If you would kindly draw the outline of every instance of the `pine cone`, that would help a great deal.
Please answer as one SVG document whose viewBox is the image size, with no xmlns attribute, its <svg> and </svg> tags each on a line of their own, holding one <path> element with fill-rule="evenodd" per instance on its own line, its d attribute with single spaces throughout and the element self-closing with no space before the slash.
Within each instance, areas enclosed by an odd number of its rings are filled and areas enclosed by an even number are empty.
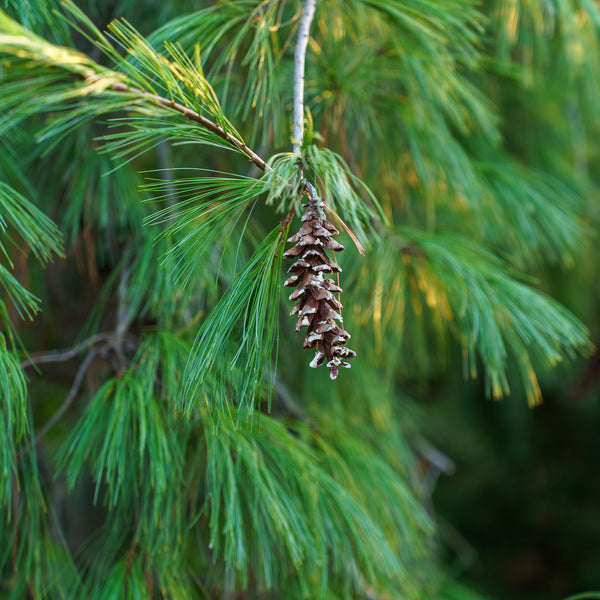
<svg viewBox="0 0 600 600">
<path fill-rule="evenodd" d="M 339 265 L 326 254 L 325 250 L 341 251 L 345 248 L 332 238 L 340 232 L 326 219 L 321 206 L 321 200 L 312 193 L 309 202 L 303 205 L 306 209 L 302 219 L 302 225 L 298 233 L 288 239 L 294 246 L 284 253 L 284 257 L 297 259 L 288 270 L 291 274 L 283 286 L 298 287 L 290 296 L 290 300 L 298 302 L 290 314 L 300 316 L 296 326 L 297 333 L 304 326 L 308 327 L 303 345 L 305 349 L 316 347 L 316 355 L 309 365 L 314 368 L 320 366 L 327 360 L 327 365 L 331 379 L 336 379 L 339 367 L 351 368 L 345 360 L 354 357 L 356 353 L 344 345 L 351 336 L 335 322 L 342 321 L 341 313 L 342 306 L 334 294 L 343 290 L 324 274 L 341 272 Z M 312 191 L 312 186 L 306 186 Z"/>
</svg>

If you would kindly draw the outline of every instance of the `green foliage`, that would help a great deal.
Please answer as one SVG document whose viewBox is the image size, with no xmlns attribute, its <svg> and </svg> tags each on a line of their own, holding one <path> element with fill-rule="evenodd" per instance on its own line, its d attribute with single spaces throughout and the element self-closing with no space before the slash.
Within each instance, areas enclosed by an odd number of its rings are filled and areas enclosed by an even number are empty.
<svg viewBox="0 0 600 600">
<path fill-rule="evenodd" d="M 326 148 L 320 148 L 315 145 L 308 145 L 303 148 L 304 155 L 300 163 L 297 155 L 290 153 L 277 154 L 269 159 L 270 170 L 262 177 L 268 193 L 267 205 L 279 200 L 278 209 L 283 211 L 297 195 L 299 164 L 317 181 L 323 198 L 329 208 L 340 212 L 362 244 L 369 245 L 369 240 L 377 235 L 376 225 L 378 221 L 386 222 L 386 217 L 375 195 L 359 178 L 355 176 L 342 158 L 336 153 Z"/>
<path fill-rule="evenodd" d="M 558 303 L 515 277 L 505 263 L 479 245 L 453 234 L 431 234 L 405 227 L 397 229 L 390 243 L 381 244 L 368 264 L 358 273 L 357 284 L 366 281 L 367 273 L 371 272 L 375 286 L 362 292 L 369 295 L 367 314 L 374 320 L 378 340 L 386 338 L 393 346 L 408 343 L 416 349 L 414 361 L 423 365 L 434 352 L 423 338 L 433 333 L 422 330 L 411 331 L 408 327 L 414 317 L 433 312 L 438 343 L 444 343 L 450 333 L 456 336 L 463 347 L 465 375 L 477 377 L 476 352 L 481 359 L 486 375 L 487 394 L 498 399 L 510 392 L 507 376 L 509 351 L 522 370 L 522 378 L 529 404 L 533 406 L 541 401 L 541 394 L 532 361 L 546 369 L 553 367 L 565 356 L 573 356 L 576 350 L 590 350 L 586 328 Z M 381 356 L 380 347 L 375 351 Z"/>
<path fill-rule="evenodd" d="M 11 499 L 12 480 L 17 448 L 26 438 L 29 428 L 27 409 L 27 387 L 24 375 L 13 354 L 7 350 L 5 338 L 1 335 L 0 340 L 0 395 L 2 402 L 3 425 L 0 429 L 0 462 L 2 469 L 0 496 L 0 505 L 6 513 L 6 520 L 10 522 L 12 508 Z"/>
<path fill-rule="evenodd" d="M 418 506 L 410 506 L 414 498 L 404 482 L 379 459 L 373 447 L 354 436 L 350 447 L 343 441 L 328 443 L 324 436 L 311 434 L 303 428 L 295 434 L 269 417 L 261 417 L 260 427 L 251 430 L 231 428 L 231 421 L 223 420 L 214 431 L 207 431 L 207 496 L 214 505 L 210 515 L 211 547 L 222 554 L 227 567 L 225 583 L 235 587 L 237 577 L 247 578 L 249 563 L 260 588 L 269 588 L 289 570 L 293 573 L 293 595 L 299 597 L 327 597 L 327 590 L 342 585 L 342 589 L 362 589 L 366 580 L 379 588 L 402 586 L 410 595 L 416 591 L 405 567 L 424 549 L 407 543 L 415 524 L 408 525 L 406 518 L 416 507 L 420 527 L 426 532 L 429 524 Z M 371 502 L 380 488 L 385 488 L 395 510 L 392 517 L 394 527 L 387 529 L 386 512 L 379 512 L 380 505 Z M 369 464 L 370 473 L 357 480 L 348 475 L 363 461 Z M 391 540 L 403 546 L 405 564 L 400 563 L 390 544 Z M 276 544 L 282 546 L 283 553 L 274 561 L 270 549 Z"/>
<path fill-rule="evenodd" d="M 325 148 L 321 149 L 316 146 L 310 146 L 305 149 L 306 160 L 322 191 L 324 201 L 330 205 L 332 209 L 338 208 L 343 217 L 347 220 L 350 227 L 364 244 L 368 243 L 368 239 L 375 235 L 375 230 L 372 223 L 378 219 L 386 220 L 381 208 L 375 196 L 351 171 L 348 166 L 340 156 Z M 362 192 L 366 196 L 365 202 L 358 193 Z"/>
<path fill-rule="evenodd" d="M 31 593 L 39 597 L 49 589 L 53 590 L 52 597 L 64 598 L 64 581 L 70 581 L 69 585 L 76 586 L 78 579 L 72 560 L 64 545 L 52 538 L 47 518 L 47 509 L 40 485 L 40 476 L 34 444 L 28 404 L 26 379 L 14 352 L 8 351 L 4 337 L 0 334 L 0 405 L 3 417 L 0 433 L 0 510 L 2 514 L 0 521 L 0 536 L 4 543 L 0 556 L 1 590 L 6 597 L 15 598 Z M 18 567 L 19 576 L 15 577 Z"/>
<path fill-rule="evenodd" d="M 0 230 L 4 235 L 10 229 L 16 233 L 31 250 L 36 258 L 44 262 L 50 261 L 53 253 L 61 254 L 61 240 L 59 231 L 54 224 L 45 215 L 23 196 L 7 185 L 0 182 L 0 206 L 2 213 L 0 220 Z M 0 243 L 0 250 L 8 260 L 11 267 L 13 266 L 5 246 Z"/>
<path fill-rule="evenodd" d="M 141 497 L 139 486 L 143 478 L 152 488 L 157 499 L 166 494 L 169 479 L 164 467 L 176 470 L 178 462 L 162 408 L 153 397 L 154 382 L 158 374 L 161 337 L 157 341 L 151 340 L 141 344 L 137 354 L 128 370 L 116 378 L 108 381 L 100 388 L 88 412 L 82 419 L 65 446 L 65 452 L 71 455 L 67 476 L 69 482 L 72 486 L 88 454 L 94 457 L 92 472 L 97 483 L 94 496 L 95 501 L 99 493 L 101 482 L 105 482 L 106 501 L 109 508 L 117 505 L 122 488 Z M 128 459 L 131 451 L 139 463 L 133 465 Z M 106 428 L 101 432 L 97 423 L 105 424 Z M 168 353 L 166 364 L 171 365 Z"/>
<path fill-rule="evenodd" d="M 480 164 L 480 170 L 490 188 L 482 192 L 489 199 L 488 210 L 492 210 L 493 203 L 501 203 L 502 207 L 500 214 L 493 213 L 493 217 L 485 225 L 485 238 L 508 253 L 516 265 L 523 266 L 539 261 L 571 265 L 577 244 L 584 232 L 584 227 L 578 216 L 582 211 L 580 198 L 571 190 L 551 175 L 525 168 L 521 165 L 508 163 L 492 164 Z"/>
<path fill-rule="evenodd" d="M 7 262 L 10 268 L 15 268 L 11 255 L 14 248 L 21 244 L 26 246 L 20 250 L 24 253 L 29 251 L 42 262 L 48 262 L 54 253 L 62 254 L 60 232 L 51 220 L 22 195 L 9 185 L 0 181 L 0 258 Z M 0 263 L 0 300 L 0 321 L 8 336 L 10 344 L 14 345 L 13 328 L 9 315 L 8 308 L 3 296 L 11 302 L 20 317 L 32 320 L 39 309 L 39 299 L 20 284 L 7 268 Z"/>
<path fill-rule="evenodd" d="M 267 1 L 242 0 L 234 2 L 222 2 L 199 11 L 176 18 L 159 28 L 148 38 L 153 47 L 162 49 L 165 39 L 178 44 L 189 54 L 199 47 L 207 64 L 207 77 L 220 92 L 220 96 L 226 102 L 225 107 L 231 114 L 245 119 L 251 114 L 256 116 L 250 138 L 254 142 L 259 137 L 264 143 L 267 139 L 269 124 L 275 122 L 281 127 L 287 127 L 286 122 L 282 117 L 285 113 L 285 101 L 290 97 L 282 84 L 283 77 L 273 77 L 273 73 L 280 70 L 290 78 L 291 72 L 287 63 L 281 60 L 283 54 L 292 41 L 292 35 L 300 13 L 291 3 L 275 3 Z M 278 130 L 277 137 L 285 144 L 290 136 L 281 136 Z"/>
<path fill-rule="evenodd" d="M 182 405 L 188 414 L 197 402 L 231 415 L 231 396 L 239 407 L 238 417 L 245 418 L 253 415 L 255 399 L 260 398 L 262 389 L 270 379 L 269 370 L 274 345 L 277 339 L 278 315 L 278 303 L 272 299 L 277 298 L 281 286 L 280 275 L 283 250 L 282 244 L 286 231 L 278 227 L 271 232 L 257 249 L 243 270 L 236 278 L 199 329 L 184 376 L 185 382 L 182 391 Z"/>
<path fill-rule="evenodd" d="M 245 227 L 240 232 L 235 226 L 245 217 L 246 223 L 252 207 L 266 190 L 261 181 L 251 178 L 224 174 L 220 177 L 200 177 L 180 178 L 176 181 L 157 181 L 148 184 L 146 189 L 159 194 L 154 200 L 164 200 L 165 196 L 170 203 L 167 207 L 153 213 L 146 222 L 151 225 L 169 224 L 160 235 L 171 242 L 169 249 L 163 258 L 163 265 L 174 273 L 183 286 L 187 285 L 192 275 L 192 270 L 211 260 L 205 255 L 227 245 L 234 233 L 243 235 Z M 178 202 L 171 202 L 175 196 Z"/>
<path fill-rule="evenodd" d="M 2 4 L 10 14 L 15 16 L 28 29 L 49 36 L 51 40 L 59 42 L 66 40 L 70 40 L 70 33 L 67 25 L 63 19 L 57 14 L 60 4 L 60 0 L 4 0 Z"/>
<path fill-rule="evenodd" d="M 598 84 L 600 16 L 593 4 L 405 0 L 339 0 L 319 3 L 310 31 L 305 80 L 305 134 L 300 154 L 290 153 L 294 48 L 304 3 L 250 0 L 121 2 L 117 9 L 94 2 L 5 1 L 0 17 L 0 324 L 0 495 L 1 519 L 0 595 L 16 598 L 380 598 L 474 600 L 477 594 L 448 574 L 437 553 L 442 529 L 431 516 L 430 473 L 438 467 L 414 442 L 424 420 L 407 390 L 428 390 L 462 365 L 465 380 L 484 374 L 483 396 L 539 404 L 544 380 L 555 366 L 592 350 L 586 326 L 572 314 L 557 267 L 588 277 L 581 251 L 596 225 L 595 183 Z M 287 313 L 292 307 L 281 292 L 287 237 L 298 230 L 306 182 L 315 186 L 347 249 L 340 255 L 344 325 L 359 356 L 335 384 L 308 368 Z M 67 259 L 45 272 L 28 257 L 45 267 L 54 256 Z M 44 308 L 35 331 L 22 326 Z M 593 310 L 575 303 L 576 312 L 590 320 Z M 82 509 L 86 526 L 74 524 Z"/>
</svg>

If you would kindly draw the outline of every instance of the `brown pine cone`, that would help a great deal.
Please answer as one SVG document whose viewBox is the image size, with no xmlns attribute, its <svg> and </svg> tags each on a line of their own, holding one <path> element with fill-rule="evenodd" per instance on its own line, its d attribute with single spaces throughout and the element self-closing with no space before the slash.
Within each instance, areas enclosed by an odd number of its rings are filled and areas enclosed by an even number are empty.
<svg viewBox="0 0 600 600">
<path fill-rule="evenodd" d="M 351 368 L 345 360 L 356 356 L 355 352 L 344 346 L 350 335 L 335 322 L 342 321 L 341 313 L 342 306 L 334 294 L 343 290 L 324 274 L 341 272 L 339 265 L 326 254 L 325 250 L 341 251 L 345 248 L 332 238 L 340 232 L 326 219 L 321 206 L 321 200 L 313 193 L 308 203 L 303 205 L 306 209 L 299 232 L 288 239 L 294 246 L 284 253 L 284 257 L 297 259 L 288 271 L 292 275 L 284 282 L 285 286 L 298 288 L 290 295 L 290 300 L 298 302 L 290 314 L 300 316 L 296 326 L 296 332 L 306 325 L 307 330 L 304 342 L 304 349 L 316 347 L 316 355 L 309 365 L 315 369 L 326 361 L 331 379 L 336 379 L 339 367 Z M 308 189 L 314 192 L 314 187 L 306 185 Z"/>
</svg>

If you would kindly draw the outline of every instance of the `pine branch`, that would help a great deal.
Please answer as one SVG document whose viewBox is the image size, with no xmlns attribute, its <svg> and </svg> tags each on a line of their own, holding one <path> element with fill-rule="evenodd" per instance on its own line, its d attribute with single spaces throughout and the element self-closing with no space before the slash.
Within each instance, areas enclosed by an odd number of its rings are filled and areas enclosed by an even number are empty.
<svg viewBox="0 0 600 600">
<path fill-rule="evenodd" d="M 135 53 L 147 72 L 143 73 L 122 59 L 119 53 L 76 6 L 68 2 L 67 7 L 84 25 L 87 30 L 80 33 L 89 38 L 109 57 L 129 72 L 129 76 L 119 72 L 105 69 L 87 56 L 69 48 L 60 47 L 50 43 L 29 31 L 0 12 L 0 46 L 4 52 L 22 57 L 26 56 L 52 67 L 58 67 L 76 76 L 86 84 L 86 94 L 98 96 L 107 91 L 114 91 L 129 94 L 174 110 L 247 155 L 256 166 L 263 171 L 268 169 L 266 162 L 245 144 L 237 132 L 225 128 L 227 121 L 220 108 L 214 92 L 202 74 L 178 48 L 167 45 L 174 62 L 165 61 L 147 45 L 141 36 L 127 23 L 113 23 L 112 35 L 127 51 Z M 200 94 L 204 106 L 222 125 L 185 106 L 193 100 L 184 94 L 184 104 L 173 100 L 173 93 L 181 92 L 180 82 L 195 94 Z M 145 87 L 152 77 L 161 77 L 171 99 L 129 84 L 133 81 L 140 81 Z M 70 95 L 63 95 L 59 97 L 60 102 L 65 102 Z M 73 90 L 72 94 L 78 95 L 82 90 Z"/>
<path fill-rule="evenodd" d="M 293 152 L 299 155 L 303 137 L 304 106 L 303 108 L 304 84 L 305 60 L 306 50 L 309 38 L 309 32 L 311 23 L 314 15 L 316 4 L 316 0 L 305 0 L 304 10 L 302 15 L 298 33 L 298 38 L 295 52 L 294 69 L 294 82 L 293 103 L 294 111 L 293 134 Z"/>
<path fill-rule="evenodd" d="M 146 99 L 154 101 L 166 107 L 177 111 L 188 119 L 197 123 L 212 133 L 220 137 L 246 154 L 255 165 L 263 171 L 270 170 L 268 164 L 241 140 L 217 124 L 193 110 L 179 103 L 159 95 L 144 91 L 138 88 L 131 87 L 121 83 L 112 83 L 111 89 L 118 92 L 132 93 Z"/>
</svg>

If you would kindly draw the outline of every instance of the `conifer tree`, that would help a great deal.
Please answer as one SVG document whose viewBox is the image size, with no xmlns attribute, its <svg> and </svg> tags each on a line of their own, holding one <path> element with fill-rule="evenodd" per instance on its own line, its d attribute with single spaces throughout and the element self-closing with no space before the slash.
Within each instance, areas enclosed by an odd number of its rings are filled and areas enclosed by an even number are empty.
<svg viewBox="0 0 600 600">
<path fill-rule="evenodd" d="M 0 326 L 0 540 L 0 596 L 10 598 L 335 598 L 470 599 L 476 596 L 447 574 L 438 555 L 438 537 L 425 474 L 440 467 L 419 454 L 419 408 L 409 397 L 415 383 L 463 366 L 465 379 L 483 378 L 486 396 L 499 399 L 520 388 L 531 406 L 542 401 L 538 374 L 591 349 L 586 326 L 549 294 L 544 274 L 548 265 L 574 268 L 585 236 L 590 154 L 586 141 L 597 129 L 600 12 L 593 3 L 390 0 L 245 0 L 97 3 L 92 1 L 6 0 L 0 16 Z"/>
</svg>

